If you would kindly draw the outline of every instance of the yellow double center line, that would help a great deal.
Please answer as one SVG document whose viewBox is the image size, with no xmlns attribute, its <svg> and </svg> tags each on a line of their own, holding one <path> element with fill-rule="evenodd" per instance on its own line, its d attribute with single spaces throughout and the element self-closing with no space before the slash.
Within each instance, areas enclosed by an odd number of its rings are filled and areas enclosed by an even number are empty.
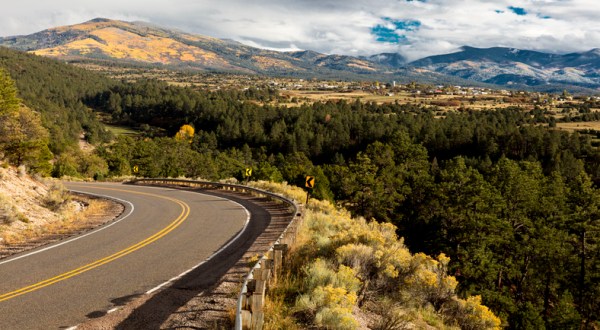
<svg viewBox="0 0 600 330">
<path fill-rule="evenodd" d="M 163 237 L 183 223 L 190 213 L 190 208 L 186 203 L 176 199 L 148 193 L 129 191 L 125 192 L 141 195 L 145 195 L 168 200 L 173 202 L 181 206 L 182 210 L 179 216 L 166 227 L 153 235 L 137 243 L 111 255 L 57 276 L 48 279 L 22 288 L 17 290 L 0 295 L 0 302 L 11 299 L 16 297 L 42 288 L 67 279 L 83 273 L 113 261 L 140 249 L 149 244 Z M 99 188 L 104 190 L 125 191 L 124 190 L 105 188 Z"/>
</svg>

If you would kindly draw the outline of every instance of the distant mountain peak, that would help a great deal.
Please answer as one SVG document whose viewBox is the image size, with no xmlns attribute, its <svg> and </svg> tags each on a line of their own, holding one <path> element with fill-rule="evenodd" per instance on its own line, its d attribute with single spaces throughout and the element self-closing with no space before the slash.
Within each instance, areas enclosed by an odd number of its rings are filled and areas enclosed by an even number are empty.
<svg viewBox="0 0 600 330">
<path fill-rule="evenodd" d="M 594 48 L 584 54 L 587 54 L 600 57 L 600 48 Z"/>
<path fill-rule="evenodd" d="M 112 19 L 97 17 L 99 18 L 95 18 L 88 21 L 85 23 L 97 23 L 110 22 L 114 22 L 114 20 L 110 20 Z"/>
</svg>

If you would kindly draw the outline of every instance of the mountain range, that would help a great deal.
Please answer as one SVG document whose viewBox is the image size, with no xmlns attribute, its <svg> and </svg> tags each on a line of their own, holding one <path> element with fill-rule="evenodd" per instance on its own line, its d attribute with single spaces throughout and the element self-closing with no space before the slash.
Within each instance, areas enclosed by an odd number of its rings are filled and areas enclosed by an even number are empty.
<svg viewBox="0 0 600 330">
<path fill-rule="evenodd" d="M 366 79 L 412 81 L 431 83 L 474 84 L 490 84 L 515 88 L 525 88 L 550 91 L 566 89 L 596 92 L 600 87 L 600 48 L 585 52 L 565 54 L 555 54 L 499 47 L 485 49 L 465 46 L 455 53 L 433 56 L 409 62 L 401 55 L 396 53 L 385 53 L 362 57 L 322 54 L 311 50 L 290 52 L 281 52 L 250 47 L 235 41 L 202 36 L 157 26 L 143 22 L 128 22 L 98 18 L 81 24 L 52 28 L 29 35 L 0 38 L 0 45 L 67 61 L 100 61 L 130 65 L 166 66 L 174 68 L 282 76 L 311 77 L 345 79 Z"/>
<path fill-rule="evenodd" d="M 409 63 L 410 66 L 467 79 L 499 85 L 513 85 L 542 86 L 553 84 L 560 84 L 596 88 L 600 87 L 600 49 L 594 49 L 586 52 L 563 54 L 552 54 L 534 51 L 497 47 L 484 49 L 464 46 L 459 52 L 428 57 Z"/>
</svg>

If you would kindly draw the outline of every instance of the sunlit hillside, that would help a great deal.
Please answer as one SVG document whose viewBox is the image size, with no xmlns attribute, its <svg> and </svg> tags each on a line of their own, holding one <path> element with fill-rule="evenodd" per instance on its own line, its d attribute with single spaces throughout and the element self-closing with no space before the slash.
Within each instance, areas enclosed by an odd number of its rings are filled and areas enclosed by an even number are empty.
<svg viewBox="0 0 600 330">
<path fill-rule="evenodd" d="M 234 41 L 191 34 L 172 29 L 163 28 L 142 22 L 126 22 L 100 18 L 80 24 L 53 28 L 26 36 L 0 38 L 0 45 L 67 61 L 95 61 L 99 60 L 129 64 L 136 63 L 151 65 L 162 65 L 209 70 L 267 74 L 295 74 L 302 73 L 324 75 L 374 74 L 380 71 L 381 67 L 374 63 L 348 56 L 317 54 L 311 57 L 298 56 L 298 52 L 280 52 L 250 47 Z"/>
<path fill-rule="evenodd" d="M 74 41 L 57 47 L 42 49 L 34 52 L 36 54 L 50 56 L 61 56 L 97 53 L 120 59 L 128 59 L 146 62 L 159 62 L 165 64 L 176 62 L 201 62 L 206 65 L 220 65 L 227 66 L 226 62 L 218 57 L 215 53 L 186 45 L 171 39 L 153 35 L 144 36 L 112 27 L 108 27 L 90 32 L 90 37 L 83 39 Z"/>
</svg>

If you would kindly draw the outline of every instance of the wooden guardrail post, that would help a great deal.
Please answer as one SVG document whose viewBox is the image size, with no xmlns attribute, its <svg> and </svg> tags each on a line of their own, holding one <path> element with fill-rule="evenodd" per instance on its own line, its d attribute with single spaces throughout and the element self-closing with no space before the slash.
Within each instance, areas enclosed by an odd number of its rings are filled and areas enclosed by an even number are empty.
<svg viewBox="0 0 600 330">
<path fill-rule="evenodd" d="M 274 271 L 274 274 L 278 274 L 281 270 L 282 269 L 284 260 L 284 256 L 287 250 L 287 245 L 285 244 L 276 244 L 273 249 L 273 253 L 274 257 L 273 259 L 274 263 L 273 267 Z"/>
<path fill-rule="evenodd" d="M 266 265 L 261 264 L 261 268 L 256 268 L 253 273 L 255 284 L 255 289 L 251 297 L 252 301 L 250 306 L 252 315 L 251 322 L 251 329 L 261 330 L 264 322 L 264 313 L 263 309 L 265 298 L 267 282 L 270 276 L 271 270 L 267 268 L 262 267 Z M 265 261 L 263 258 L 263 262 Z"/>
<path fill-rule="evenodd" d="M 276 272 L 274 270 L 274 263 L 272 255 L 272 253 L 268 253 L 262 264 L 265 270 L 268 270 L 268 276 L 266 280 L 267 282 L 267 287 L 271 285 L 276 278 L 277 276 Z"/>
</svg>

